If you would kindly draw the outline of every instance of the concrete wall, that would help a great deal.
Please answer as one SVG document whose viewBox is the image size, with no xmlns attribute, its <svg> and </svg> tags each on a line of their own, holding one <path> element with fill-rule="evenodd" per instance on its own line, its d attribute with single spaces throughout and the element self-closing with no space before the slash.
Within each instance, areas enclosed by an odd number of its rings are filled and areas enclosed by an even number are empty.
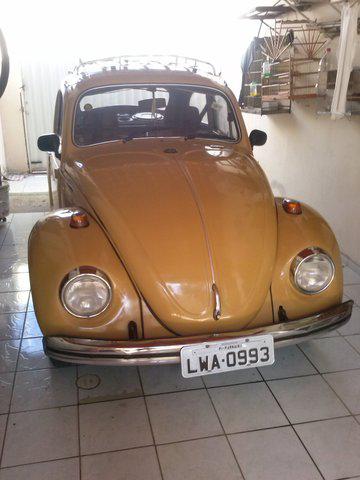
<svg viewBox="0 0 360 480">
<path fill-rule="evenodd" d="M 360 265 L 360 117 L 354 117 L 337 121 L 330 120 L 329 116 L 320 116 L 316 114 L 316 101 L 301 101 L 293 104 L 292 115 L 284 114 L 262 116 L 243 114 L 249 131 L 254 128 L 265 130 L 268 135 L 268 142 L 262 147 L 255 147 L 255 155 L 268 176 L 275 195 L 292 197 L 310 204 L 324 216 L 334 230 L 340 245 L 341 250 L 355 262 Z"/>
</svg>

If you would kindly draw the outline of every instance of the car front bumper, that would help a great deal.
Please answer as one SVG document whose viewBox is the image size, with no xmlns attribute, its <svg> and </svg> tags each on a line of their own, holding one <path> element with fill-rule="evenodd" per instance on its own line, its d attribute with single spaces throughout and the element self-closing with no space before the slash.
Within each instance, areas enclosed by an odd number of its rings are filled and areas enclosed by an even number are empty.
<svg viewBox="0 0 360 480">
<path fill-rule="evenodd" d="M 352 312 L 353 301 L 351 300 L 319 313 L 305 318 L 235 332 L 187 337 L 176 337 L 153 340 L 138 340 L 118 341 L 49 336 L 44 338 L 44 349 L 47 355 L 53 359 L 65 362 L 80 364 L 113 365 L 137 365 L 175 363 L 180 362 L 180 351 L 183 347 L 197 344 L 219 342 L 226 340 L 236 340 L 243 337 L 269 334 L 273 336 L 275 347 L 285 346 L 307 340 L 314 336 L 340 327 L 348 321 Z"/>
</svg>

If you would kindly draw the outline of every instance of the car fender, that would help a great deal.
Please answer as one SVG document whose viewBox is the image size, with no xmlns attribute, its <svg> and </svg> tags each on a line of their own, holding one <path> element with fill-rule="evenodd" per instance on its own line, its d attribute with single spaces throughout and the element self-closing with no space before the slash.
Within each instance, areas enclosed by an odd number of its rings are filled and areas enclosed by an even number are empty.
<svg viewBox="0 0 360 480">
<path fill-rule="evenodd" d="M 316 313 L 341 303 L 343 292 L 343 277 L 340 251 L 335 236 L 330 227 L 320 214 L 308 205 L 301 203 L 302 213 L 297 215 L 287 213 L 282 206 L 283 198 L 276 198 L 278 226 L 278 242 L 277 253 L 271 288 L 273 301 L 275 319 L 279 320 L 278 315 L 280 305 L 284 309 L 288 318 L 292 320 Z M 307 247 L 319 247 L 331 256 L 335 269 L 335 275 L 333 281 L 323 292 L 311 295 L 304 293 L 297 289 L 292 279 L 291 265 L 296 255 Z"/>
<path fill-rule="evenodd" d="M 89 224 L 86 228 L 71 228 L 70 223 L 71 215 L 78 209 L 72 208 L 56 210 L 39 221 L 35 224 L 29 238 L 29 262 L 30 280 L 35 311 L 39 325 L 44 335 L 59 335 L 103 339 L 129 339 L 129 322 L 135 322 L 137 326 L 138 337 L 142 337 L 142 330 L 140 298 L 123 265 L 101 227 L 94 218 L 88 214 Z M 60 288 L 64 279 L 69 272 L 81 266 L 89 266 L 98 268 L 108 277 L 112 290 L 112 299 L 107 309 L 99 315 L 89 318 L 78 318 L 66 311 L 62 304 L 60 296 Z"/>
</svg>

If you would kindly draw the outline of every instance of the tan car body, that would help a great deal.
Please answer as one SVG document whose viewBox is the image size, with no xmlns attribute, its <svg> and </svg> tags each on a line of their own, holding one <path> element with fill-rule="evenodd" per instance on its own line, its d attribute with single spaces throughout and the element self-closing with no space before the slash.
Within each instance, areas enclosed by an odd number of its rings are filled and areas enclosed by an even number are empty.
<svg viewBox="0 0 360 480">
<path fill-rule="evenodd" d="M 275 199 L 265 175 L 253 154 L 241 113 L 234 96 L 228 88 L 206 77 L 186 72 L 148 71 L 109 71 L 95 74 L 66 86 L 64 90 L 61 160 L 52 155 L 52 168 L 56 179 L 59 210 L 54 211 L 36 224 L 29 241 L 29 261 L 31 285 L 37 319 L 44 335 L 49 336 L 126 341 L 129 337 L 129 322 L 136 322 L 138 339 L 156 339 L 236 332 L 278 323 L 280 306 L 284 309 L 289 320 L 303 318 L 339 305 L 342 299 L 343 283 L 340 253 L 335 237 L 325 220 L 311 208 L 302 204 L 302 215 L 287 214 L 282 206 L 282 199 Z M 72 135 L 74 111 L 79 97 L 84 91 L 101 86 L 130 84 L 188 84 L 219 89 L 231 100 L 242 137 L 237 143 L 202 139 L 185 140 L 181 138 L 141 138 L 125 143 L 117 141 L 84 147 L 75 146 Z M 60 286 L 67 273 L 80 266 L 94 266 L 104 272 L 111 282 L 112 298 L 110 305 L 103 313 L 91 318 L 76 318 L 65 310 L 60 299 Z M 299 291 L 293 283 L 290 271 L 291 262 L 301 250 L 314 246 L 321 248 L 332 258 L 335 266 L 335 278 L 327 289 L 317 295 L 307 295 Z M 79 206 L 89 213 L 90 225 L 86 228 L 74 229 L 69 227 L 70 216 Z M 221 318 L 214 319 L 214 283 L 221 299 Z M 165 153 L 169 147 L 178 153 Z"/>
</svg>

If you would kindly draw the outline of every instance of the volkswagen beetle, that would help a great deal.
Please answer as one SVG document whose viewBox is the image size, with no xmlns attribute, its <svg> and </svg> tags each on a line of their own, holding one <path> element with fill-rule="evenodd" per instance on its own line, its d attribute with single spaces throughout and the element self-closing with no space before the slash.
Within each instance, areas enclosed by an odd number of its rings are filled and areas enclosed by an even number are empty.
<svg viewBox="0 0 360 480">
<path fill-rule="evenodd" d="M 81 64 L 67 80 L 57 95 L 53 133 L 41 136 L 38 141 L 39 149 L 50 153 L 51 195 L 56 208 L 36 224 L 29 239 L 29 269 L 35 312 L 44 337 L 44 351 L 54 360 L 79 364 L 126 365 L 181 362 L 182 374 L 186 377 L 272 364 L 274 360 L 274 347 L 304 340 L 345 323 L 351 315 L 352 301 L 342 303 L 343 283 L 340 251 L 334 235 L 324 219 L 312 208 L 295 200 L 274 197 L 263 170 L 253 156 L 253 146 L 265 144 L 266 134 L 256 129 L 248 135 L 233 92 L 212 72 L 210 64 L 187 58 L 146 60 L 120 57 Z"/>
</svg>

